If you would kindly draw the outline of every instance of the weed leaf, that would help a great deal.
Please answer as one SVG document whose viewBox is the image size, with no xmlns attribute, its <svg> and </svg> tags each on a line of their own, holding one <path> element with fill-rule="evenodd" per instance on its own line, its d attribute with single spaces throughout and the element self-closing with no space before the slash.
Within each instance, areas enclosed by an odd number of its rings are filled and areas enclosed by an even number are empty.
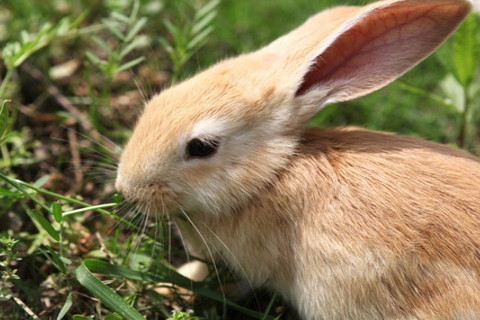
<svg viewBox="0 0 480 320">
<path fill-rule="evenodd" d="M 69 311 L 73 304 L 73 296 L 71 292 L 70 292 L 67 297 L 67 298 L 56 319 L 57 320 L 62 320 L 67 313 Z"/>
<path fill-rule="evenodd" d="M 77 280 L 95 296 L 98 298 L 113 311 L 115 311 L 125 319 L 130 320 L 146 320 L 141 314 L 126 302 L 117 294 L 92 274 L 92 271 L 96 272 L 95 267 L 97 260 L 85 260 L 76 270 L 75 272 Z"/>
<path fill-rule="evenodd" d="M 60 239 L 60 235 L 54 228 L 50 222 L 50 221 L 43 216 L 40 211 L 36 209 L 32 209 L 27 211 L 32 219 L 40 224 L 40 225 L 51 237 L 57 241 L 61 240 Z"/>
</svg>

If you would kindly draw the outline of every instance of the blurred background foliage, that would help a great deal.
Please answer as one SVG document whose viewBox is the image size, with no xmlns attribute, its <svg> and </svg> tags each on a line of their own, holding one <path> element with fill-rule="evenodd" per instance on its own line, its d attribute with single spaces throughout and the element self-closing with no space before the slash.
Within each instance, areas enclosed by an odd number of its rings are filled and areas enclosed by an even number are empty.
<svg viewBox="0 0 480 320">
<path fill-rule="evenodd" d="M 114 193 L 115 164 L 122 145 L 128 137 L 145 100 L 173 83 L 189 76 L 221 59 L 258 48 L 302 23 L 307 17 L 327 7 L 337 5 L 339 1 L 285 0 L 221 0 L 2 0 L 0 7 L 0 319 L 117 319 L 121 316 L 130 319 L 193 319 L 197 316 L 205 319 L 296 318 L 275 295 L 260 291 L 236 303 L 219 294 L 217 277 L 227 281 L 232 277 L 227 270 L 220 268 L 208 283 L 193 285 L 174 272 L 170 264 L 177 265 L 187 259 L 181 241 L 173 235 L 169 223 L 161 221 L 144 221 L 142 214 L 128 214 L 129 210 Z M 431 57 L 391 85 L 366 97 L 354 101 L 327 107 L 310 124 L 323 127 L 353 125 L 417 136 L 466 149 L 475 154 L 480 154 L 478 133 L 480 97 L 479 72 L 480 24 L 478 13 L 471 16 L 456 34 Z M 157 281 L 189 287 L 200 296 L 186 299 L 179 296 L 163 297 L 152 288 Z M 108 287 L 92 288 L 96 281 L 90 270 L 108 282 Z M 347 4 L 363 4 L 365 1 L 349 0 Z M 116 292 L 125 299 L 118 301 Z"/>
</svg>

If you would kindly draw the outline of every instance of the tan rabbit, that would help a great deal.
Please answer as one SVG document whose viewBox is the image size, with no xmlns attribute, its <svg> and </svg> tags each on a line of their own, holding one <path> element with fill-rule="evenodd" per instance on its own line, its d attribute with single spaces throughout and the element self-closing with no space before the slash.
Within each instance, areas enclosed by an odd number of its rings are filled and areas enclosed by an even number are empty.
<svg viewBox="0 0 480 320">
<path fill-rule="evenodd" d="M 426 57 L 449 36 L 470 11 L 471 3 L 465 0 L 394 0 L 374 3 L 363 7 L 338 7 L 320 13 L 298 28 L 258 51 L 221 62 L 194 77 L 155 96 L 147 105 L 121 158 L 116 185 L 128 200 L 134 201 L 149 214 L 168 215 L 175 220 L 190 245 L 207 258 L 224 259 L 229 266 L 256 286 L 263 286 L 278 292 L 297 309 L 302 319 L 480 319 L 480 161 L 463 151 L 414 138 L 356 128 L 308 129 L 304 124 L 327 104 L 356 98 L 386 85 Z"/>
</svg>

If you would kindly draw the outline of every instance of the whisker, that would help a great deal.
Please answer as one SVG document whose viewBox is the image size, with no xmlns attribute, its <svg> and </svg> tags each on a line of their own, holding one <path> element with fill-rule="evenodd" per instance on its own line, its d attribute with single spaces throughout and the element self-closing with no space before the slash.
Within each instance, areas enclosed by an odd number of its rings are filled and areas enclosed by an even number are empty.
<svg viewBox="0 0 480 320">
<path fill-rule="evenodd" d="M 90 169 L 92 170 L 88 170 L 85 174 L 87 178 L 88 177 L 90 181 L 103 182 L 105 183 L 105 178 L 107 178 L 107 181 L 114 181 L 116 176 L 114 172 L 109 171 L 102 169 Z"/>
<path fill-rule="evenodd" d="M 183 234 L 180 230 L 181 230 L 177 224 L 174 220 L 172 220 L 176 227 L 179 232 L 179 236 L 186 256 L 187 262 L 188 263 L 192 262 L 191 261 L 190 253 L 188 252 L 187 247 Z M 189 279 L 192 281 L 190 283 L 191 285 L 189 289 L 192 291 L 193 291 L 193 280 Z M 171 261 L 171 250 L 169 247 L 169 258 Z M 171 242 L 171 236 L 170 238 L 170 244 Z"/>
<path fill-rule="evenodd" d="M 113 167 L 117 167 L 117 161 L 114 159 L 108 158 L 103 154 L 93 149 L 85 148 L 86 149 L 83 153 L 85 157 L 86 158 L 91 161 L 94 162 L 100 163 L 107 164 L 111 165 Z"/>
<path fill-rule="evenodd" d="M 132 220 L 132 221 L 136 226 L 140 226 L 139 228 L 135 228 L 134 232 L 135 230 L 136 237 L 133 237 L 134 240 L 131 244 L 131 252 L 135 255 L 138 251 L 141 243 L 141 239 L 143 234 L 143 230 L 142 226 L 146 215 L 144 213 L 145 210 L 138 208 L 138 206 L 134 206 L 133 209 L 134 216 Z"/>
<path fill-rule="evenodd" d="M 90 136 L 85 133 L 75 129 L 71 129 L 73 130 L 80 136 L 105 150 L 111 151 L 110 150 L 108 145 L 102 143 L 96 139 Z M 116 143 L 108 137 L 106 135 L 100 134 L 99 134 L 103 141 L 104 142 L 108 143 L 112 149 L 117 150 L 119 151 L 117 152 L 121 152 L 122 149 L 120 145 Z"/>
<path fill-rule="evenodd" d="M 91 138 L 74 129 L 71 130 L 87 140 L 81 140 L 77 142 L 78 146 L 92 154 L 96 154 L 100 156 L 103 160 L 108 160 L 113 163 L 117 161 L 114 155 L 118 158 L 118 156 L 121 152 L 122 149 L 117 145 L 114 144 L 113 149 L 107 147 L 98 142 Z M 70 143 L 70 139 L 60 138 L 55 138 L 52 140 L 66 144 Z M 97 148 L 91 145 L 86 144 L 87 141 L 97 146 Z M 99 147 L 102 151 L 96 149 Z"/>
<path fill-rule="evenodd" d="M 135 78 L 134 81 L 135 87 L 136 85 L 137 90 L 140 94 L 142 101 L 143 104 L 145 104 L 150 98 L 147 94 L 145 89 L 144 88 L 141 84 L 138 78 Z"/>
<path fill-rule="evenodd" d="M 139 232 L 140 232 L 140 236 L 138 238 L 138 242 L 139 240 L 138 246 L 140 246 L 140 241 L 144 234 L 145 234 L 146 228 L 147 227 L 150 213 L 150 205 L 148 202 L 147 204 L 143 204 L 138 212 L 141 218 L 139 222 L 140 227 Z"/>
<path fill-rule="evenodd" d="M 239 268 L 244 278 L 247 282 L 249 287 L 252 291 L 258 308 L 260 309 L 260 303 L 257 295 L 255 291 L 255 288 L 249 278 L 244 268 L 240 262 L 235 255 L 222 239 L 207 225 L 203 224 L 203 225 L 216 239 L 227 251 L 234 260 L 236 264 Z M 236 276 L 235 270 L 231 270 L 235 280 L 237 280 L 235 274 Z M 228 263 L 225 264 L 228 266 Z M 229 261 L 224 261 L 227 262 Z"/>
<path fill-rule="evenodd" d="M 129 222 L 135 225 L 134 221 L 135 217 L 139 214 L 136 211 L 136 205 L 124 201 L 119 207 L 117 216 L 122 220 L 128 221 Z M 112 229 L 116 229 L 119 225 L 120 227 L 121 221 L 117 220 L 115 224 L 112 228 Z M 129 217 L 131 213 L 133 213 L 133 217 Z M 125 209 L 125 211 L 122 215 L 122 210 L 123 212 Z"/>
<path fill-rule="evenodd" d="M 182 209 L 180 209 L 180 210 L 184 216 L 199 236 L 203 243 L 204 243 L 209 255 L 210 260 L 211 259 L 214 269 L 216 277 L 218 281 L 221 293 L 224 299 L 223 307 L 225 312 L 226 308 L 226 298 L 224 289 L 221 280 L 219 271 L 215 260 L 213 254 L 207 241 L 198 228 L 193 222 L 186 212 Z"/>
<path fill-rule="evenodd" d="M 171 250 L 171 239 L 170 224 L 167 224 L 165 219 L 162 219 L 161 232 L 160 236 L 162 240 L 162 247 L 164 251 L 165 249 L 165 235 L 164 233 L 168 226 L 168 244 L 169 242 L 167 255 L 170 257 Z M 163 197 L 160 197 L 161 202 L 162 204 L 160 213 L 162 217 L 166 217 L 167 211 Z M 158 224 L 159 219 L 159 215 L 158 214 L 154 216 Z M 165 256 L 165 252 L 163 252 L 163 257 Z"/>
<path fill-rule="evenodd" d="M 94 170 L 98 170 L 100 169 L 110 173 L 116 173 L 117 171 L 115 167 L 111 166 L 106 164 L 96 163 L 92 161 L 86 160 L 81 163 L 83 169 Z"/>
</svg>

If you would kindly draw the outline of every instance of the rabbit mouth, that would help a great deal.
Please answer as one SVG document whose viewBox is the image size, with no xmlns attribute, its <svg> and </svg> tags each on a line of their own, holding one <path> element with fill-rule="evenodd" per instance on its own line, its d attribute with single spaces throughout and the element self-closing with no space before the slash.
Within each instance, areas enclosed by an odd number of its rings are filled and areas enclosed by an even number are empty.
<svg viewBox="0 0 480 320">
<path fill-rule="evenodd" d="M 129 189 L 122 188 L 118 190 L 124 197 L 127 202 L 142 212 L 146 213 L 149 216 L 169 216 L 179 210 L 180 205 L 178 201 L 178 197 L 169 189 L 159 184 L 152 184 L 154 183 L 143 186 Z"/>
</svg>

